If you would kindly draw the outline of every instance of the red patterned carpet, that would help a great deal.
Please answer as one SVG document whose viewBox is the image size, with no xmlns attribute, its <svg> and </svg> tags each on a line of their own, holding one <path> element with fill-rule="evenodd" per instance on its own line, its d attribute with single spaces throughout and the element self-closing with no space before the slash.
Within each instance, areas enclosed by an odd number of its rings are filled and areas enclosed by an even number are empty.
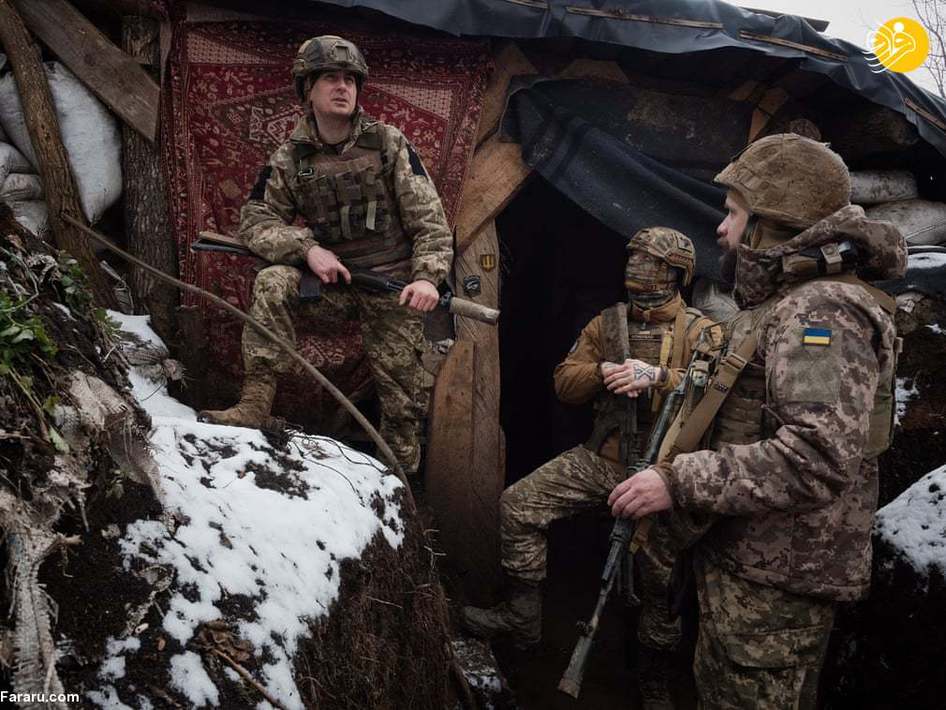
<svg viewBox="0 0 946 710">
<path fill-rule="evenodd" d="M 248 309 L 255 263 L 252 259 L 220 255 L 194 255 L 188 248 L 200 229 L 235 233 L 240 208 L 268 155 L 287 137 L 301 111 L 290 84 L 289 66 L 300 43 L 314 34 L 339 34 L 354 41 L 364 52 L 372 73 L 360 100 L 368 114 L 399 127 L 417 148 L 437 186 L 452 225 L 472 149 L 490 62 L 483 42 L 442 37 L 429 33 L 413 36 L 359 20 L 346 23 L 280 22 L 261 20 L 187 21 L 178 17 L 168 63 L 162 115 L 162 142 L 173 224 L 178 245 L 181 278 L 210 290 L 244 310 Z M 369 378 L 363 361 L 358 323 L 311 320 L 299 326 L 299 351 L 347 393 L 364 388 Z M 207 324 L 212 375 L 222 383 L 237 383 L 242 370 L 239 322 L 212 306 L 202 303 Z M 281 386 L 276 412 L 288 417 L 329 408 L 318 393 L 300 394 L 300 387 Z"/>
</svg>

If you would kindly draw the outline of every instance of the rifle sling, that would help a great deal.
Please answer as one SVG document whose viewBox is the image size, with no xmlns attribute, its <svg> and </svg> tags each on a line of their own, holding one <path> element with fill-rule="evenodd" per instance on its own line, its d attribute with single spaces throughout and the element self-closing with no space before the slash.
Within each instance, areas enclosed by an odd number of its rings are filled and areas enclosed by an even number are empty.
<svg viewBox="0 0 946 710">
<path fill-rule="evenodd" d="M 671 460 L 678 454 L 694 451 L 732 389 L 733 385 L 754 354 L 758 343 L 757 333 L 754 329 L 740 344 L 736 350 L 729 353 L 721 361 L 714 381 L 681 428 L 666 459 Z M 883 291 L 865 282 L 851 272 L 829 275 L 807 281 L 832 281 L 861 286 L 870 294 L 878 305 L 891 316 L 896 312 L 896 300 Z"/>
<path fill-rule="evenodd" d="M 688 417 L 679 432 L 666 459 L 671 460 L 678 454 L 694 451 L 732 389 L 734 384 L 755 353 L 758 342 L 757 333 L 753 331 L 743 339 L 737 348 L 722 358 L 712 383 L 700 401 Z"/>
</svg>

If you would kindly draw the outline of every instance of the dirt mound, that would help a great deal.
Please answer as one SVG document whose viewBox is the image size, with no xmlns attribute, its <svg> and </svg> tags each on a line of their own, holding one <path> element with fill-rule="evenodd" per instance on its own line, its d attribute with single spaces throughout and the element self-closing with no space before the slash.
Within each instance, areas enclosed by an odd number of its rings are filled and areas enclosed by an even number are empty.
<svg viewBox="0 0 946 710">
<path fill-rule="evenodd" d="M 946 346 L 944 309 L 940 305 L 932 320 L 907 334 L 898 369 L 899 423 L 893 445 L 880 459 L 880 509 L 875 524 L 872 583 L 870 597 L 861 603 L 841 606 L 821 683 L 825 708 L 941 708 L 946 691 L 946 679 L 941 668 L 943 639 L 946 635 L 946 584 L 942 573 L 946 566 L 946 509 L 939 513 L 944 486 L 933 473 L 928 481 L 923 478 L 946 462 L 946 379 L 942 375 L 942 359 Z"/>
<path fill-rule="evenodd" d="M 167 380 L 181 372 L 142 318 L 96 311 L 75 262 L 7 224 L 0 204 L 0 514 L 7 574 L 0 596 L 13 615 L 0 640 L 4 688 L 17 692 L 80 692 L 79 705 L 109 707 L 251 707 L 265 700 L 277 707 L 396 707 L 441 708 L 450 706 L 448 640 L 444 631 L 445 604 L 423 525 L 405 510 L 404 487 L 375 460 L 326 437 L 292 435 L 270 440 L 255 431 L 200 423 L 193 411 L 167 396 Z"/>
</svg>

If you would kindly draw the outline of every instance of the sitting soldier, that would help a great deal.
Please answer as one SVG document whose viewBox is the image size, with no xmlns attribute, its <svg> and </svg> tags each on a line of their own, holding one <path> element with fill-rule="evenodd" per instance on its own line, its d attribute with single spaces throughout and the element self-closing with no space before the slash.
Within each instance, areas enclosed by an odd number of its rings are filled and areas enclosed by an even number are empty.
<svg viewBox="0 0 946 710">
<path fill-rule="evenodd" d="M 305 110 L 289 138 L 274 152 L 241 212 L 240 234 L 249 249 L 272 264 L 256 276 L 250 315 L 294 344 L 294 319 L 313 309 L 328 309 L 341 314 L 356 314 L 361 321 L 364 349 L 378 391 L 381 413 L 380 433 L 407 474 L 417 473 L 421 456 L 420 438 L 433 378 L 422 368 L 424 314 L 437 306 L 439 285 L 449 271 L 453 257 L 452 238 L 438 194 L 414 148 L 397 128 L 364 116 L 357 100 L 369 71 L 357 46 L 337 36 L 319 36 L 302 43 L 292 69 L 296 93 Z M 291 363 L 281 350 L 249 325 L 243 331 L 244 380 L 240 402 L 225 411 L 202 411 L 201 418 L 214 423 L 258 428 L 267 424 L 276 391 L 276 375 L 287 373 Z M 409 282 L 400 294 L 372 293 L 336 286 L 341 281 L 349 282 L 352 268 L 372 268 Z M 308 268 L 327 285 L 318 304 L 299 303 L 301 271 Z M 298 215 L 307 226 L 292 225 Z"/>
<path fill-rule="evenodd" d="M 630 303 L 609 307 L 587 325 L 553 376 L 558 399 L 570 404 L 583 404 L 597 397 L 594 430 L 588 442 L 566 451 L 505 490 L 501 498 L 501 563 L 506 576 L 507 599 L 489 610 L 466 606 L 461 613 L 463 624 L 474 635 L 489 639 L 506 638 L 522 648 L 541 641 L 541 582 L 546 575 L 547 530 L 552 522 L 604 504 L 610 491 L 627 476 L 626 465 L 640 458 L 662 397 L 679 384 L 694 346 L 709 321 L 684 303 L 679 291 L 692 280 L 696 257 L 689 237 L 663 226 L 639 230 L 629 241 L 625 280 Z M 679 623 L 669 621 L 666 592 L 673 560 L 672 546 L 665 539 L 664 526 L 655 525 L 641 557 L 643 609 L 639 629 L 642 693 L 652 708 L 669 702 L 667 679 L 671 654 L 681 638 Z M 627 312 L 628 358 L 610 353 L 608 344 L 615 341 L 615 315 Z M 619 433 L 632 417 L 637 419 L 636 430 L 623 437 Z M 627 397 L 634 398 L 637 417 L 629 416 Z M 637 396 L 646 390 L 652 390 L 652 398 Z"/>
</svg>

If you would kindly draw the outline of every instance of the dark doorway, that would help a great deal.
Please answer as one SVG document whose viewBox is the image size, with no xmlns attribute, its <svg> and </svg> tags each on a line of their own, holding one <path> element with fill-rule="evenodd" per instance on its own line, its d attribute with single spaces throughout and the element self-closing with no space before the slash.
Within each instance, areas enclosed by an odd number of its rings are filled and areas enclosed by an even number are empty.
<svg viewBox="0 0 946 710">
<path fill-rule="evenodd" d="M 624 298 L 623 277 L 626 239 L 593 218 L 540 177 L 535 177 L 496 220 L 501 250 L 502 285 L 500 330 L 501 386 L 501 421 L 506 437 L 506 484 L 511 484 L 561 452 L 583 441 L 591 431 L 591 407 L 576 407 L 559 403 L 553 391 L 552 372 L 564 357 L 584 326 L 602 309 Z"/>
<path fill-rule="evenodd" d="M 551 375 L 585 326 L 599 311 L 625 297 L 623 282 L 626 237 L 605 227 L 541 178 L 536 176 L 497 219 L 502 271 L 500 338 L 501 378 L 501 419 L 506 441 L 506 484 L 512 484 L 555 456 L 588 438 L 592 420 L 591 405 L 571 406 L 557 401 Z M 607 554 L 611 517 L 603 510 L 553 524 L 549 533 L 548 576 L 544 589 L 543 643 L 524 658 L 498 646 L 497 654 L 522 710 L 589 707 L 610 708 L 638 707 L 633 662 L 636 645 L 636 610 L 615 593 L 605 610 L 579 702 L 556 690 L 578 635 L 575 622 L 587 619 L 596 604 L 599 576 Z"/>
</svg>

